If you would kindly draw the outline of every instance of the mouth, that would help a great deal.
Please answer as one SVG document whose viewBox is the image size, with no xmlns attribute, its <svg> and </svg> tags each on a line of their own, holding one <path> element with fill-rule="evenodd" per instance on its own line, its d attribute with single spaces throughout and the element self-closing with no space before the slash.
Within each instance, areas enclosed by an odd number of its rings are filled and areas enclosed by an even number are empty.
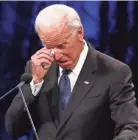
<svg viewBox="0 0 138 140">
<path fill-rule="evenodd" d="M 60 61 L 58 62 L 59 66 L 62 66 L 60 67 L 64 66 L 63 67 L 66 66 L 70 65 L 70 62 L 68 61 Z"/>
<path fill-rule="evenodd" d="M 71 65 L 70 61 L 63 61 L 61 62 L 62 61 L 58 62 L 59 66 L 65 69 L 66 68 L 71 68 L 72 67 L 72 63 Z"/>
<path fill-rule="evenodd" d="M 62 64 L 68 62 L 66 61 L 58 61 L 58 64 Z"/>
<path fill-rule="evenodd" d="M 58 64 L 62 64 L 68 62 L 68 60 L 58 60 L 57 62 Z"/>
</svg>

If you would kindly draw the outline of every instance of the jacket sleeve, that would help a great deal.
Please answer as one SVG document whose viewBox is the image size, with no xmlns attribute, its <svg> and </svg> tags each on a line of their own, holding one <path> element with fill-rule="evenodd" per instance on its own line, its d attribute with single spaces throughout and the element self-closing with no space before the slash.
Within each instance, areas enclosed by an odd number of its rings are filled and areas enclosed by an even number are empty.
<svg viewBox="0 0 138 140">
<path fill-rule="evenodd" d="M 26 134 L 31 127 L 31 123 L 30 122 L 26 111 L 24 107 L 24 105 L 22 99 L 20 95 L 20 93 L 18 93 L 13 100 L 9 108 L 6 113 L 5 118 L 5 127 L 9 135 L 13 137 L 13 138 L 17 138 L 18 137 Z M 33 112 L 34 112 L 35 106 L 35 98 L 31 92 L 32 92 L 30 88 L 30 83 L 26 84 L 25 83 L 22 87 L 22 90 L 26 101 L 30 112 L 33 118 L 34 124 L 36 121 L 36 117 Z M 25 72 L 30 73 L 31 73 L 30 63 L 28 60 L 25 70 Z"/>
<path fill-rule="evenodd" d="M 132 82 L 132 74 L 130 69 L 129 66 L 125 65 L 117 72 L 116 72 L 112 78 L 110 94 L 109 93 L 110 102 L 111 116 L 114 122 L 116 127 L 115 126 L 114 140 L 137 140 L 138 138 L 138 114 L 137 101 L 135 97 L 134 86 Z"/>
</svg>

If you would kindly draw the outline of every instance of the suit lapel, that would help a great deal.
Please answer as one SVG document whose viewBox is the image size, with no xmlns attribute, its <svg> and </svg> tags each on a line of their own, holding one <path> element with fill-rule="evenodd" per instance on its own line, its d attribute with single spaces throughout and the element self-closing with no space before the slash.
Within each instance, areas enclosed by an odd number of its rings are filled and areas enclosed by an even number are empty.
<svg viewBox="0 0 138 140">
<path fill-rule="evenodd" d="M 94 72 L 95 71 L 97 67 L 96 56 L 96 52 L 94 48 L 88 44 L 89 48 L 88 54 L 86 58 L 85 62 L 78 78 L 74 88 L 72 92 L 72 95 L 65 109 L 61 118 L 61 122 L 60 122 L 57 134 L 58 135 L 61 131 L 65 124 L 71 116 L 73 112 L 79 105 L 84 98 L 87 94 L 90 89 L 91 89 L 93 84 L 94 84 L 95 79 Z"/>
</svg>

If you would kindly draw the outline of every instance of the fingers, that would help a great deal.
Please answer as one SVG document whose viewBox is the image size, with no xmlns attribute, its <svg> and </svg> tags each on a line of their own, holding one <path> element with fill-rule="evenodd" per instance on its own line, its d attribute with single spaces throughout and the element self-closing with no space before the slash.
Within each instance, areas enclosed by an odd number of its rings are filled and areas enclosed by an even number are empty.
<svg viewBox="0 0 138 140">
<path fill-rule="evenodd" d="M 36 52 L 36 55 L 39 56 L 41 54 L 45 54 L 50 56 L 51 58 L 53 56 L 51 52 L 52 51 L 45 48 L 43 48 Z"/>
<path fill-rule="evenodd" d="M 35 65 L 40 66 L 41 65 L 42 67 L 45 63 L 45 66 L 47 64 L 48 65 L 52 65 L 50 64 L 54 61 L 53 56 L 51 53 L 51 50 L 45 49 L 47 48 L 43 48 L 41 49 L 34 54 L 31 58 L 31 60 Z"/>
<path fill-rule="evenodd" d="M 41 53 L 37 56 L 37 60 L 38 58 L 41 62 L 42 59 L 42 61 L 49 60 L 47 61 L 53 62 L 54 58 L 53 60 L 53 57 L 46 53 Z M 44 59 L 45 59 L 46 60 L 44 60 Z"/>
</svg>

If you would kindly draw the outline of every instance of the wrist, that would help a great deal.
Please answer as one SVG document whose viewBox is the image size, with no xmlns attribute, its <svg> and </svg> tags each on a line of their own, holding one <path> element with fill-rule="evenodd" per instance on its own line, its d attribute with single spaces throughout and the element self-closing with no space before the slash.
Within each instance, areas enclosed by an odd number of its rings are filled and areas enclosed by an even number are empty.
<svg viewBox="0 0 138 140">
<path fill-rule="evenodd" d="M 35 85 L 36 84 L 37 84 L 41 82 L 43 80 L 35 77 L 32 78 L 34 79 L 32 79 Z"/>
</svg>

